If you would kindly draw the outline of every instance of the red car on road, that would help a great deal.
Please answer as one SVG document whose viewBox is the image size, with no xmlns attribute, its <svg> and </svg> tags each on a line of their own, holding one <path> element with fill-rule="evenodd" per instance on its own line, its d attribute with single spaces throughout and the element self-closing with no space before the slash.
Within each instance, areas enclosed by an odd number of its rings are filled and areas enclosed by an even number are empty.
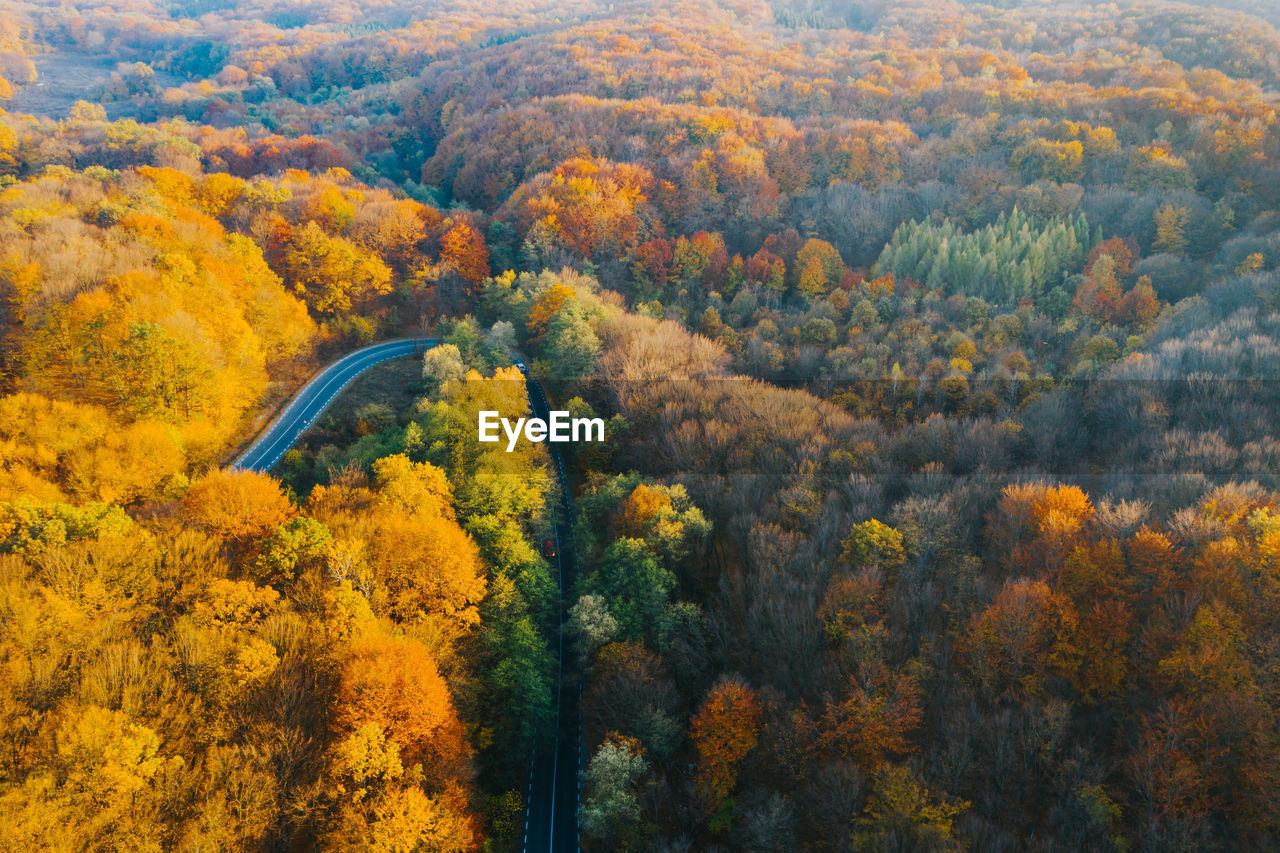
<svg viewBox="0 0 1280 853">
<path fill-rule="evenodd" d="M 544 557 L 549 560 L 555 559 L 557 556 L 556 544 L 554 539 L 546 539 L 543 544 L 542 552 Z"/>
</svg>

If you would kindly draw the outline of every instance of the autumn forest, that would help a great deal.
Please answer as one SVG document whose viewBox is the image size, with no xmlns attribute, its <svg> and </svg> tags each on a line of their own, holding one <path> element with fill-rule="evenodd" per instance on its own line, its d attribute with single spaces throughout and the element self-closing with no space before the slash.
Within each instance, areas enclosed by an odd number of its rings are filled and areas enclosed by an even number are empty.
<svg viewBox="0 0 1280 853">
<path fill-rule="evenodd" d="M 1280 3 L 1275 0 L 562 0 L 0 0 L 0 846 L 13 851 L 525 851 L 545 794 L 586 851 L 1226 851 L 1280 848 Z M 360 347 L 411 337 L 421 351 L 367 370 L 262 470 L 235 463 L 313 375 Z M 480 412 L 522 417 L 543 391 L 552 407 L 606 423 L 603 443 L 477 442 Z M 538 755 L 575 755 L 576 801 L 543 786 Z"/>
</svg>

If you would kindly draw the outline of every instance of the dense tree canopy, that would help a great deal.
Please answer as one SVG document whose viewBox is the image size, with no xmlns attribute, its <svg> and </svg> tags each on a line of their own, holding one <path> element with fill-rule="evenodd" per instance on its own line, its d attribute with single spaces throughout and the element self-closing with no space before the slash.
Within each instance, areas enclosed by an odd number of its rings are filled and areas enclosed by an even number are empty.
<svg viewBox="0 0 1280 853">
<path fill-rule="evenodd" d="M 530 749 L 551 739 L 561 635 L 583 720 L 582 841 L 585 850 L 1228 850 L 1276 848 L 1277 678 L 1280 317 L 1280 13 L 1260 3 L 787 0 L 284 2 L 9 2 L 0 16 L 0 836 L 12 849 L 499 850 L 520 839 Z M 419 364 L 382 366 L 314 424 L 270 476 L 220 467 L 317 366 L 362 342 L 429 335 L 442 341 Z M 605 442 L 560 447 L 576 517 L 564 518 L 547 448 L 476 443 L 477 412 L 529 415 L 521 357 L 557 407 L 605 421 Z M 563 591 L 538 542 L 571 535 L 577 576 Z"/>
</svg>

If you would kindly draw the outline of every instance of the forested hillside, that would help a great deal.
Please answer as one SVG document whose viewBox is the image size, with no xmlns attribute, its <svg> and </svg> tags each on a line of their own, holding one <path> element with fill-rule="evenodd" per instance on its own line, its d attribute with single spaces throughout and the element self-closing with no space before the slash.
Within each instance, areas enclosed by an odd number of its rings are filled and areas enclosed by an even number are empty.
<svg viewBox="0 0 1280 853">
<path fill-rule="evenodd" d="M 0 837 L 16 850 L 511 850 L 522 842 L 531 752 L 554 739 L 556 688 L 582 691 L 581 845 L 586 850 L 1268 850 L 1280 844 L 1273 792 L 1280 779 L 1280 394 L 1280 6 L 1274 3 L 737 0 L 281 3 L 0 0 L 0 809 Z M 267 476 L 225 466 L 317 367 L 374 339 L 429 336 L 440 341 L 419 363 L 391 365 L 356 383 Z M 561 495 L 547 447 L 478 444 L 478 412 L 529 413 L 520 357 L 557 407 L 606 421 L 606 441 L 565 447 L 577 581 L 563 591 L 549 551 Z M 556 682 L 561 637 L 577 665 Z M 57 99 L 98 73 L 73 107 Z"/>
</svg>

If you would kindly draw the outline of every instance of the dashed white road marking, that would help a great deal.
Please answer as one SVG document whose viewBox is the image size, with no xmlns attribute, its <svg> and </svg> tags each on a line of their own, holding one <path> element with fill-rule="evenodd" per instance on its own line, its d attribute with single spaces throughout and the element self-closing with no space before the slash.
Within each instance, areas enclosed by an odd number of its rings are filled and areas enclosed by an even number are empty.
<svg viewBox="0 0 1280 853">
<path fill-rule="evenodd" d="M 231 468 L 246 468 L 256 470 L 270 470 L 296 443 L 298 438 L 332 403 L 352 381 L 377 364 L 399 357 L 416 354 L 419 348 L 431 348 L 436 342 L 433 338 L 385 342 L 351 353 L 331 365 L 305 385 L 257 440 L 232 464 Z M 304 420 L 296 416 L 296 411 L 300 406 L 304 409 L 327 392 L 327 396 L 322 404 Z M 270 461 L 263 466 L 263 460 L 269 457 Z M 334 381 L 339 383 L 336 388 L 332 388 Z M 283 440 L 285 446 L 277 448 Z"/>
</svg>

